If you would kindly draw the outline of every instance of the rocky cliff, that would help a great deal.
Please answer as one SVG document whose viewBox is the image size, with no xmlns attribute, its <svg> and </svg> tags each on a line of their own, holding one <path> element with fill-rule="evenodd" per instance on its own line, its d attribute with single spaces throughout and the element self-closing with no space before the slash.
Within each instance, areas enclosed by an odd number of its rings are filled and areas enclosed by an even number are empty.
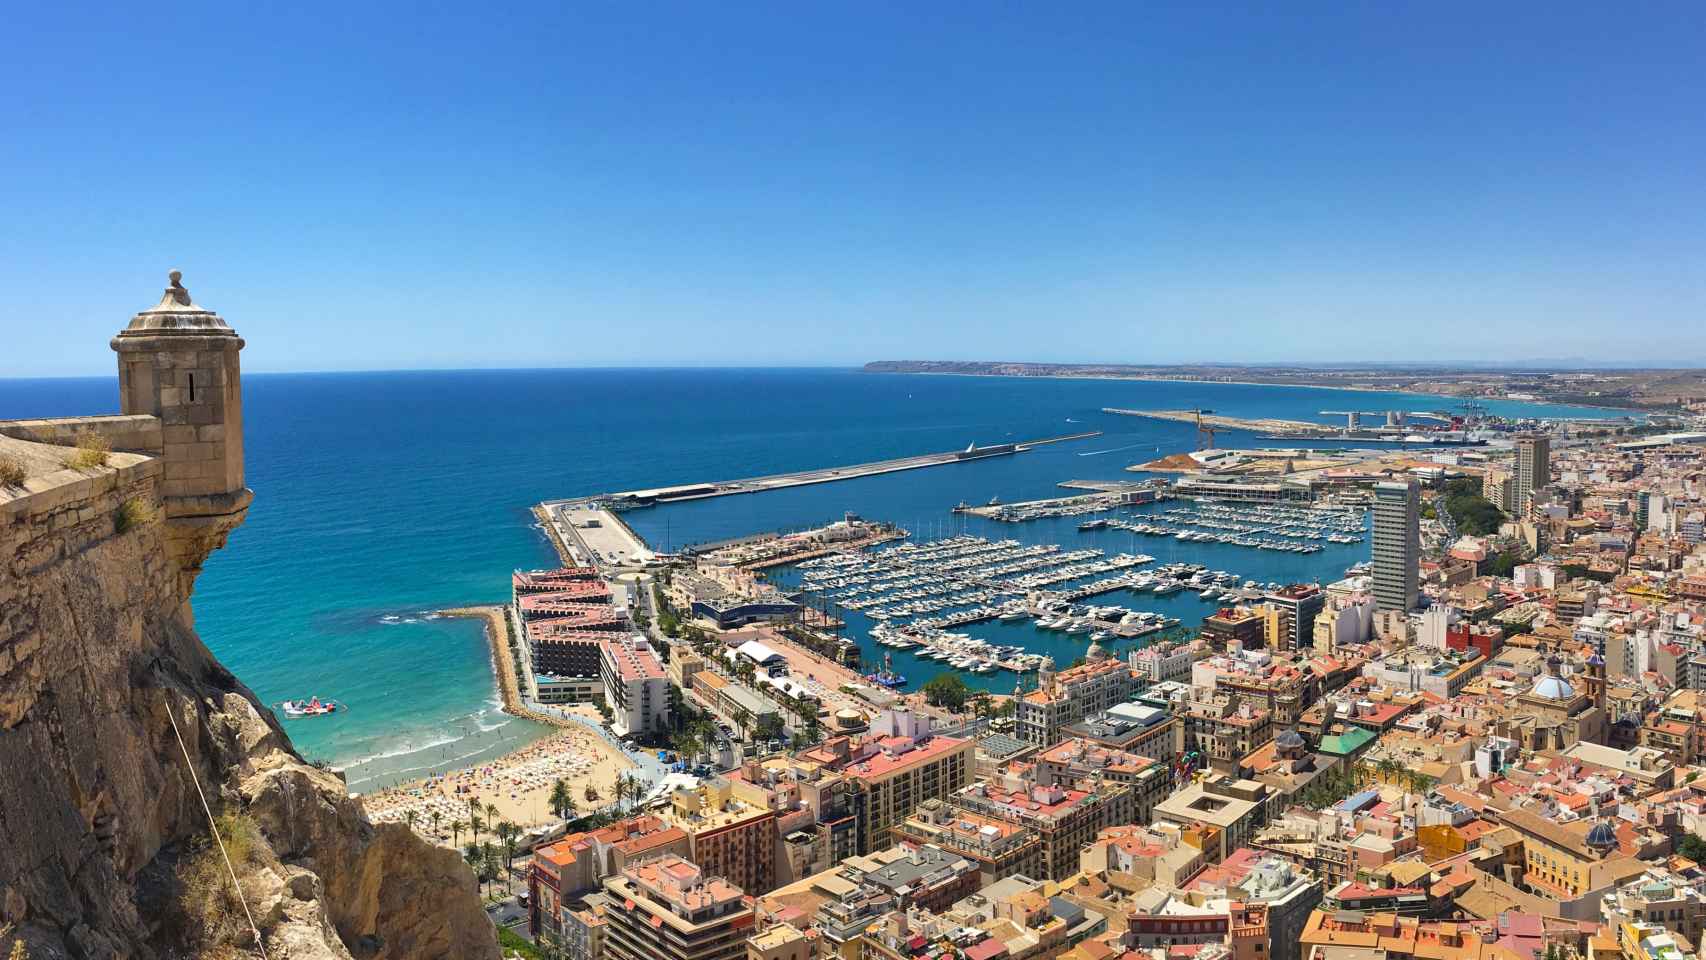
<svg viewBox="0 0 1706 960">
<path fill-rule="evenodd" d="M 193 629 L 185 564 L 168 545 L 172 517 L 160 506 L 161 460 L 136 453 L 108 453 L 105 466 L 68 469 L 70 448 L 18 439 L 0 423 L 0 957 L 22 939 L 33 959 L 258 955 L 250 928 L 216 858 L 207 900 L 197 902 L 189 867 L 211 855 L 208 809 L 225 824 L 246 904 L 271 958 L 496 958 L 494 931 L 479 905 L 473 876 L 455 852 L 427 844 L 401 825 L 371 825 L 337 776 L 304 763 L 270 713 L 209 651 Z M 221 934 L 201 907 L 224 902 Z"/>
</svg>

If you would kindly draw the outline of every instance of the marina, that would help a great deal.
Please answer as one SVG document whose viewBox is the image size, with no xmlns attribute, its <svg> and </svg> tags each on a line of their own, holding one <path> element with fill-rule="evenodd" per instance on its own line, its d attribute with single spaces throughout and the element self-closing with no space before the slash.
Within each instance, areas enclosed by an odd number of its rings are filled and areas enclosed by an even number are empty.
<svg viewBox="0 0 1706 960">
<path fill-rule="evenodd" d="M 877 645 L 973 674 L 1034 672 L 1045 657 L 1021 644 L 996 644 L 955 629 L 988 622 L 1029 623 L 1038 630 L 1085 637 L 1088 641 L 1135 640 L 1181 625 L 1180 617 L 1115 605 L 1081 605 L 1081 601 L 1119 591 L 1164 597 L 1188 591 L 1201 600 L 1252 600 L 1281 585 L 1246 580 L 1233 573 L 1190 563 L 1171 563 L 1148 572 L 1136 569 L 1155 562 L 1151 555 L 1124 553 L 1109 555 L 1095 548 L 1068 550 L 1057 544 L 1022 545 L 1018 540 L 962 536 L 818 558 L 799 564 L 799 589 L 815 600 L 830 602 L 876 621 L 868 636 Z M 906 682 L 885 654 L 883 671 L 870 675 L 873 681 L 896 687 Z"/>
<path fill-rule="evenodd" d="M 803 602 L 835 611 L 864 652 L 872 683 L 915 686 L 942 672 L 957 672 L 974 688 L 1006 692 L 1036 669 L 1044 655 L 1066 664 L 1083 655 L 1090 643 L 1127 650 L 1156 641 L 1165 630 L 1192 625 L 1220 606 L 1251 602 L 1290 583 L 1334 581 L 1366 551 L 1366 513 L 1360 508 L 1329 508 L 1177 498 L 1077 513 L 1057 510 L 1018 525 L 1000 521 L 984 510 L 954 512 L 952 528 L 935 536 L 866 552 L 818 558 L 810 564 L 772 570 L 779 586 L 798 593 Z M 1010 507 L 1024 510 L 1036 501 L 1014 500 Z"/>
</svg>

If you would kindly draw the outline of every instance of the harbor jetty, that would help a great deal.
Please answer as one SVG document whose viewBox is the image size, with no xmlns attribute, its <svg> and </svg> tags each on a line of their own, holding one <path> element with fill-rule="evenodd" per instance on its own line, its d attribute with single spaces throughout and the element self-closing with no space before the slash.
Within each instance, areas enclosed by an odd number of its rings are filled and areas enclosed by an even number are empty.
<svg viewBox="0 0 1706 960">
<path fill-rule="evenodd" d="M 1331 436 L 1335 429 L 1319 423 L 1272 418 L 1243 418 L 1197 412 L 1192 410 L 1140 410 L 1116 408 L 1102 408 L 1103 413 L 1194 424 L 1199 423 L 1217 429 L 1244 430 L 1273 434 L 1283 433 Z"/>
<path fill-rule="evenodd" d="M 486 605 L 439 610 L 439 616 L 484 620 L 484 631 L 490 643 L 494 673 L 496 677 L 503 711 L 510 715 L 561 728 L 576 728 L 576 724 L 559 715 L 528 709 L 521 696 L 515 659 L 509 648 L 509 632 L 502 606 Z"/>
<path fill-rule="evenodd" d="M 980 446 L 974 443 L 962 449 L 874 462 L 733 480 L 715 481 L 604 494 L 544 503 L 546 509 L 592 503 L 604 503 L 619 509 L 657 504 L 761 492 L 858 478 L 1017 454 L 1038 446 L 1101 436 L 1100 430 L 1017 442 Z"/>
</svg>

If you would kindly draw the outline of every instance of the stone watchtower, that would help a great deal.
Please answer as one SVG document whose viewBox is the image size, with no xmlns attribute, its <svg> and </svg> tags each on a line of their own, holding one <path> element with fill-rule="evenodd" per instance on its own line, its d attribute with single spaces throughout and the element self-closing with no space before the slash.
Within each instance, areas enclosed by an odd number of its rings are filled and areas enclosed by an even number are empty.
<svg viewBox="0 0 1706 960">
<path fill-rule="evenodd" d="M 181 272 L 173 270 L 160 304 L 140 312 L 110 343 L 117 353 L 122 414 L 158 417 L 162 432 L 160 492 L 171 554 L 190 585 L 209 553 L 223 545 L 228 533 L 242 522 L 253 494 L 245 487 L 239 354 L 245 343 L 219 315 L 195 304 L 181 282 Z"/>
</svg>

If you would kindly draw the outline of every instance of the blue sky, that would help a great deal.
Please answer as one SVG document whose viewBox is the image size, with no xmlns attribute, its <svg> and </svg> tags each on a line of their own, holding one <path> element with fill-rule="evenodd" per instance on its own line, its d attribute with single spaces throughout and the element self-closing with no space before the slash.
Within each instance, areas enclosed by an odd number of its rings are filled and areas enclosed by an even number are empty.
<svg viewBox="0 0 1706 960">
<path fill-rule="evenodd" d="M 1500 360 L 1550 357 L 1682 364 L 1706 359 L 1705 11 L 1697 4 L 1146 4 L 860 4 L 561 4 L 119 5 L 30 4 L 8 11 L 8 52 L 0 61 L 0 194 L 11 228 L 0 234 L 0 377 L 109 372 L 108 338 L 181 267 L 190 290 L 246 335 L 249 371 L 632 364 L 850 364 L 885 358 L 1177 361 Z"/>
</svg>

